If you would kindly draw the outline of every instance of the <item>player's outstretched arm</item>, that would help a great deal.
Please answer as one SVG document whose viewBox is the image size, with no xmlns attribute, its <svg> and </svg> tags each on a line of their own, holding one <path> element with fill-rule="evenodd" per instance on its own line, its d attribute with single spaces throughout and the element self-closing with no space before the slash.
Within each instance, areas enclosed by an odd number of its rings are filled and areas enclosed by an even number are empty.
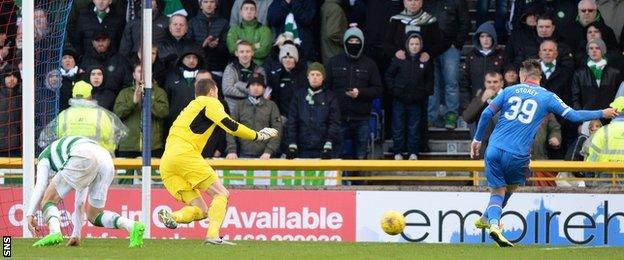
<svg viewBox="0 0 624 260">
<path fill-rule="evenodd" d="M 37 236 L 38 230 L 39 232 L 37 223 L 36 225 L 35 212 L 40 202 L 42 197 L 45 190 L 48 185 L 49 173 L 51 169 L 47 160 L 40 160 L 37 165 L 37 175 L 35 187 L 33 191 L 31 199 L 29 202 L 27 211 L 26 216 L 29 220 L 29 229 L 33 235 Z"/>
<path fill-rule="evenodd" d="M 605 118 L 613 118 L 619 115 L 616 110 L 612 108 L 608 108 L 601 110 L 575 110 L 568 108 L 569 110 L 563 114 L 564 118 L 570 121 L 576 122 L 580 122 L 598 119 Z"/>
</svg>

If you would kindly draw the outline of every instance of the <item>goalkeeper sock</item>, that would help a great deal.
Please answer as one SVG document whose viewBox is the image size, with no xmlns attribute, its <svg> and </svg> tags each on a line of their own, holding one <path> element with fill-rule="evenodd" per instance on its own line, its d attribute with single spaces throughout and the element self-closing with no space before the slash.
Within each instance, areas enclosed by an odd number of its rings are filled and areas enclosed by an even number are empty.
<svg viewBox="0 0 624 260">
<path fill-rule="evenodd" d="M 60 220 L 59 216 L 60 217 L 59 211 L 55 203 L 51 202 L 48 202 L 43 206 L 42 210 L 45 221 L 47 224 L 49 228 L 50 232 L 50 234 L 54 233 L 58 233 L 61 232 Z"/>
<path fill-rule="evenodd" d="M 206 237 L 209 239 L 215 239 L 219 237 L 219 231 L 222 223 L 225 217 L 226 210 L 228 199 L 226 196 L 217 195 L 213 197 L 208 213 L 209 225 L 207 235 Z"/>
<path fill-rule="evenodd" d="M 181 209 L 172 213 L 172 218 L 178 223 L 189 223 L 196 220 L 201 220 L 206 218 L 203 212 L 199 207 L 195 206 L 186 206 Z"/>
<path fill-rule="evenodd" d="M 502 208 L 505 208 L 510 198 L 513 194 L 512 192 L 506 192 L 502 203 Z M 486 209 L 483 213 L 483 217 L 486 219 L 488 219 L 488 217 L 487 208 Z M 489 205 L 488 206 L 489 208 Z"/>
<path fill-rule="evenodd" d="M 99 227 L 103 227 L 113 229 L 124 229 L 131 233 L 134 226 L 134 221 L 124 217 L 122 217 L 118 214 L 114 212 L 108 211 L 104 211 L 98 215 L 95 220 L 92 224 Z"/>
<path fill-rule="evenodd" d="M 506 192 L 502 203 L 502 208 L 505 208 L 509 200 L 513 193 L 511 192 Z"/>
<path fill-rule="evenodd" d="M 488 220 L 491 225 L 499 225 L 499 221 L 501 216 L 502 210 L 502 206 L 503 198 L 504 197 L 497 194 L 492 194 L 486 211 L 487 212 Z"/>
</svg>

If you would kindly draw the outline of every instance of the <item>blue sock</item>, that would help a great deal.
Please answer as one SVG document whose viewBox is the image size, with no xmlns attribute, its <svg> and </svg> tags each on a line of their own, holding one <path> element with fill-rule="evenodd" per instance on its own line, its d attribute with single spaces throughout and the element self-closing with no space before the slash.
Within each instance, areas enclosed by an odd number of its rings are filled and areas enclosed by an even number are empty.
<svg viewBox="0 0 624 260">
<path fill-rule="evenodd" d="M 509 200 L 513 193 L 511 192 L 506 192 L 502 203 L 502 208 L 505 208 Z M 483 215 L 487 220 L 488 218 L 488 216 L 487 207 L 485 211 L 484 209 Z"/>
<path fill-rule="evenodd" d="M 503 202 L 502 203 L 502 208 L 505 208 L 509 200 L 513 193 L 511 192 L 506 192 L 504 198 Z"/>
<path fill-rule="evenodd" d="M 500 217 L 501 217 L 502 211 L 503 196 L 497 195 L 498 194 L 495 194 L 491 195 L 489 203 L 486 212 L 488 219 L 489 223 L 492 225 L 498 225 Z"/>
</svg>

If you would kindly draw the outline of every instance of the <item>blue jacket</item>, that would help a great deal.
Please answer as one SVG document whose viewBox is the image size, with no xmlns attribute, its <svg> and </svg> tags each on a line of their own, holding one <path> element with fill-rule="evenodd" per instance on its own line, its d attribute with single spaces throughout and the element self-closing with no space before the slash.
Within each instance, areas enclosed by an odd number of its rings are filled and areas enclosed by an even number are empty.
<svg viewBox="0 0 624 260">
<path fill-rule="evenodd" d="M 340 114 L 338 100 L 332 92 L 326 89 L 319 93 L 313 96 L 314 104 L 312 105 L 305 99 L 308 94 L 308 88 L 304 88 L 296 91 L 290 105 L 289 114 L 289 118 L 286 123 L 287 139 L 288 144 L 296 143 L 300 151 L 321 151 L 325 143 L 328 141 L 332 142 L 333 146 L 338 147 L 340 136 Z"/>
</svg>

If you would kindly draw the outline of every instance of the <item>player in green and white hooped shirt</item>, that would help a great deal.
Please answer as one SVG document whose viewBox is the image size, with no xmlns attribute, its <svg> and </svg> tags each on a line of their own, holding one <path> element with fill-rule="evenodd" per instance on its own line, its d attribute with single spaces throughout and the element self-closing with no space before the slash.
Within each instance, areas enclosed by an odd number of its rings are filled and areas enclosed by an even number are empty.
<svg viewBox="0 0 624 260">
<path fill-rule="evenodd" d="M 141 247 L 143 243 L 144 224 L 121 216 L 114 212 L 104 210 L 108 188 L 112 182 L 115 171 L 110 153 L 94 141 L 84 137 L 76 136 L 69 136 L 55 141 L 51 144 L 39 155 L 37 167 L 37 181 L 27 213 L 30 231 L 35 235 L 37 231 L 37 223 L 34 212 L 40 201 L 44 218 L 51 232 L 47 235 L 32 245 L 36 247 L 56 245 L 63 241 L 59 218 L 59 211 L 56 204 L 72 190 L 76 190 L 78 196 L 84 192 L 88 194 L 87 218 L 93 225 L 113 229 L 126 229 L 130 236 L 130 247 Z M 72 237 L 68 245 L 79 245 L 79 237 Z M 49 185 L 47 180 L 51 171 L 56 173 Z M 81 220 L 73 227 L 81 229 Z"/>
</svg>

